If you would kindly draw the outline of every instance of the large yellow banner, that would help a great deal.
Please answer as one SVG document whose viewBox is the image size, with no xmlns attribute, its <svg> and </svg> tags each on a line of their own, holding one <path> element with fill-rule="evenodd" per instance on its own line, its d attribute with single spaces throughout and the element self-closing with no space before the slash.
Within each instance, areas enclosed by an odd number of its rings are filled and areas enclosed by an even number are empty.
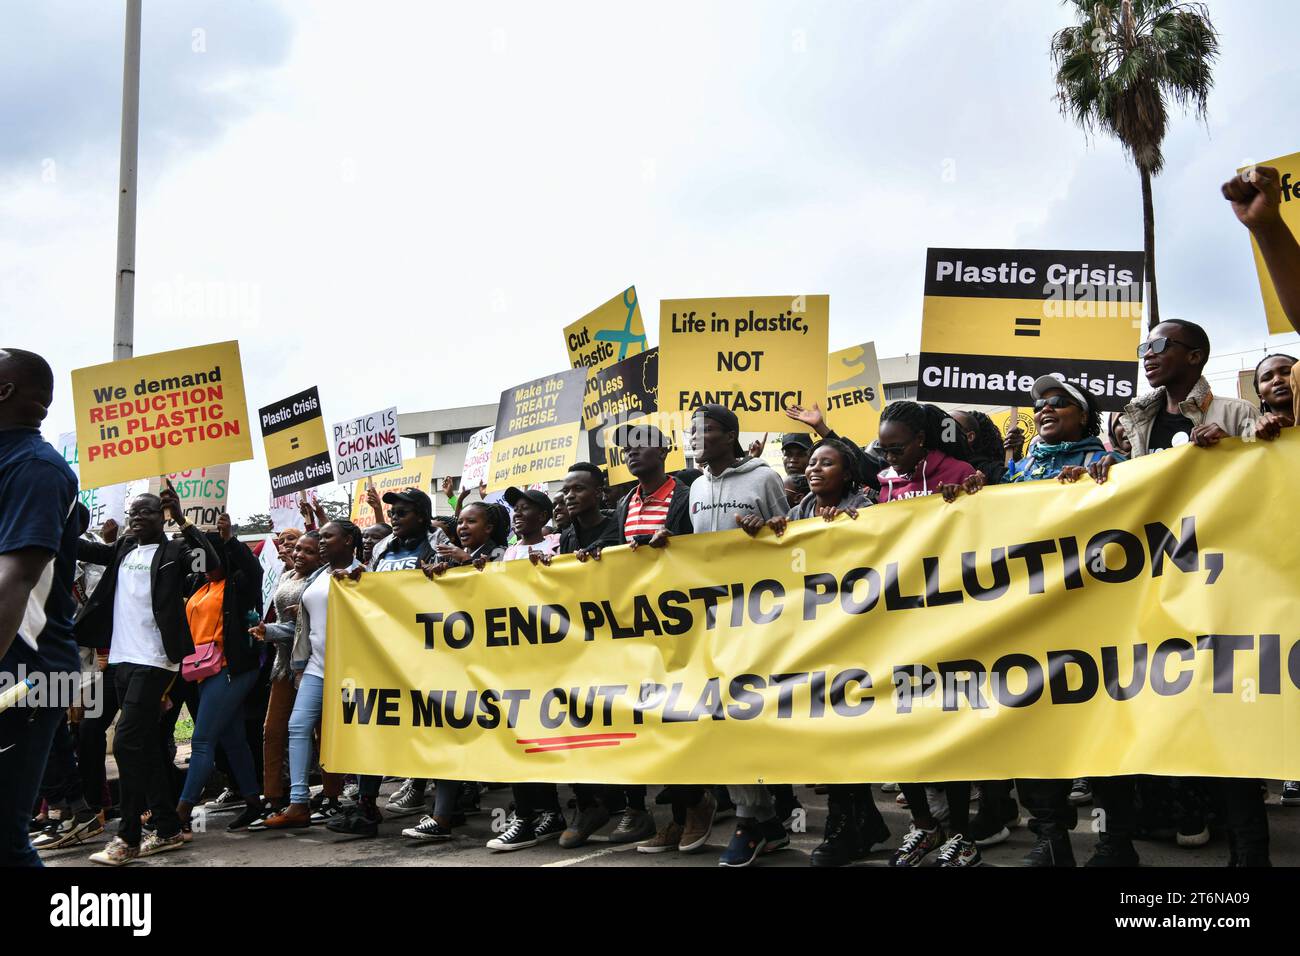
<svg viewBox="0 0 1300 956">
<path fill-rule="evenodd" d="M 550 568 L 525 562 L 455 570 L 433 583 L 418 572 L 366 573 L 358 583 L 331 584 L 322 761 L 334 771 L 502 781 L 661 783 L 739 783 L 969 780 L 1143 773 L 1300 778 L 1300 633 L 1295 612 L 1300 543 L 1278 529 L 1295 523 L 1294 476 L 1300 472 L 1300 432 L 1271 444 L 1228 440 L 1210 450 L 1186 446 L 1115 467 L 1108 484 L 1043 482 L 990 488 L 948 506 L 937 496 L 866 508 L 857 520 L 796 522 L 780 540 L 766 530 L 752 541 L 739 531 L 674 538 L 666 549 L 608 549 L 599 563 L 559 556 Z"/>
<path fill-rule="evenodd" d="M 154 354 L 73 370 L 72 384 L 81 485 L 92 488 L 199 467 L 245 460 L 253 457 L 238 342 L 230 341 Z"/>
</svg>

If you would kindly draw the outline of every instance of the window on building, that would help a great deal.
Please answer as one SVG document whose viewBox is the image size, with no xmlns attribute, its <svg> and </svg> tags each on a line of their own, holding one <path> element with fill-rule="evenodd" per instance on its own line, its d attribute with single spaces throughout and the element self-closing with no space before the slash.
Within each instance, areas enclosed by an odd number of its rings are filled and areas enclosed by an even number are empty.
<svg viewBox="0 0 1300 956">
<path fill-rule="evenodd" d="M 448 445 L 464 443 L 468 443 L 471 437 L 480 429 L 476 428 L 452 430 L 438 433 L 440 443 L 444 445 Z"/>
<path fill-rule="evenodd" d="M 909 382 L 911 383 L 885 384 L 885 396 L 886 402 L 890 402 L 900 400 L 915 400 L 917 396 L 918 386 L 918 382 Z"/>
</svg>

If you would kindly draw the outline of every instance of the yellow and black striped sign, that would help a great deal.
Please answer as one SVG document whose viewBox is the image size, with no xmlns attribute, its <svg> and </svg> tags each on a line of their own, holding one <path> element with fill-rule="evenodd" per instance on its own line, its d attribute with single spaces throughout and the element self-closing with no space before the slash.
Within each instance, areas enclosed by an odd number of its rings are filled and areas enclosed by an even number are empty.
<svg viewBox="0 0 1300 956">
<path fill-rule="evenodd" d="M 1135 349 L 1141 337 L 1143 254 L 1139 252 L 945 249 L 928 249 L 918 394 L 921 401 L 1018 406 L 1031 405 L 1030 389 L 1036 377 L 1054 373 L 1093 395 L 1102 410 L 1119 410 L 1136 395 L 1137 365 Z"/>
<path fill-rule="evenodd" d="M 334 478 L 317 386 L 302 391 L 258 410 L 273 495 L 284 495 L 331 482 Z"/>
</svg>

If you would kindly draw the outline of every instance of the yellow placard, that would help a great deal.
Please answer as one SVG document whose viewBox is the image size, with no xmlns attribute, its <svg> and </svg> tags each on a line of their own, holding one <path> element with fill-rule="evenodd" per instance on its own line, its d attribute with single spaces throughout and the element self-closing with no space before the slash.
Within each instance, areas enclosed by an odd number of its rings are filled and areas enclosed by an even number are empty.
<svg viewBox="0 0 1300 956">
<path fill-rule="evenodd" d="M 594 373 L 646 351 L 647 340 L 634 285 L 562 330 L 572 369 L 585 368 L 588 372 L 585 405 L 591 406 L 595 384 Z M 584 412 L 583 427 L 590 430 L 602 421 L 595 409 L 587 408 Z"/>
<path fill-rule="evenodd" d="M 1038 435 L 1032 407 L 1017 408 L 1017 418 L 1015 422 L 1011 423 L 1011 410 L 994 413 L 990 413 L 989 417 L 994 423 L 1005 438 L 1012 428 L 1018 425 L 1024 433 L 1025 437 L 1024 450 L 1028 450 L 1030 442 Z"/>
<path fill-rule="evenodd" d="M 582 405 L 587 376 L 585 370 L 577 368 L 522 384 L 501 393 L 486 485 L 489 491 L 501 490 L 512 485 L 521 487 L 562 478 L 577 459 L 582 415 Z"/>
<path fill-rule="evenodd" d="M 823 295 L 662 300 L 660 318 L 660 410 L 675 414 L 687 423 L 693 410 L 705 404 L 722 404 L 737 414 L 741 431 L 774 432 L 789 430 L 790 421 L 782 409 L 794 404 L 807 406 L 825 396 L 829 318 L 829 296 Z"/>
<path fill-rule="evenodd" d="M 947 505 L 938 495 L 866 508 L 856 520 L 792 522 L 784 537 L 735 531 L 674 537 L 665 549 L 606 548 L 600 563 L 559 556 L 549 568 L 521 561 L 453 570 L 433 584 L 417 571 L 366 575 L 358 582 L 330 582 L 322 763 L 334 772 L 499 781 L 760 784 L 809 781 L 852 784 L 866 776 L 901 781 L 1090 777 L 1141 773 L 1279 779 L 1300 778 L 1300 635 L 1295 628 L 1294 585 L 1300 570 L 1300 543 L 1275 531 L 1295 517 L 1294 477 L 1300 469 L 1300 432 L 1290 428 L 1274 443 L 1228 439 L 1209 450 L 1188 445 L 1115 466 L 1106 485 L 1049 481 L 991 487 Z"/>
<path fill-rule="evenodd" d="M 877 437 L 880 415 L 884 405 L 884 390 L 874 343 L 869 342 L 831 353 L 828 360 L 827 396 L 822 406 L 828 425 L 838 434 L 864 447 Z"/>
<path fill-rule="evenodd" d="M 230 341 L 164 352 L 73 370 L 72 379 L 81 485 L 91 488 L 216 464 L 246 460 L 253 457 L 238 342 Z"/>
<path fill-rule="evenodd" d="M 1300 153 L 1296 153 L 1258 164 L 1277 168 L 1281 179 L 1281 216 L 1293 234 L 1300 236 Z M 1269 334 L 1291 333 L 1294 328 L 1283 312 L 1276 290 L 1262 257 L 1258 244 L 1252 234 L 1251 243 L 1258 274 Z M 1249 167 L 1242 167 L 1239 172 Z"/>
<path fill-rule="evenodd" d="M 655 412 L 622 420 L 601 430 L 599 439 L 605 452 L 605 463 L 609 485 L 617 485 L 637 480 L 628 469 L 622 448 L 617 444 L 616 433 L 624 428 L 634 429 L 638 426 L 651 425 L 658 427 L 671 444 L 665 459 L 665 471 L 671 473 L 686 468 L 685 454 L 681 436 L 674 432 L 671 417 Z"/>
<path fill-rule="evenodd" d="M 1119 251 L 968 249 L 930 248 L 927 253 L 918 390 L 918 400 L 959 405 L 1028 406 L 1036 377 L 1053 373 L 1095 396 L 1101 410 L 1119 410 L 1137 395 L 1137 347 L 1143 326 L 1143 253 Z"/>
<path fill-rule="evenodd" d="M 363 479 L 353 482 L 351 521 L 363 530 L 376 523 L 373 511 L 366 502 L 366 493 L 369 482 L 372 482 L 381 499 L 385 493 L 399 491 L 409 487 L 416 488 L 432 496 L 438 491 L 433 486 L 436 455 L 431 454 L 406 460 L 400 469 L 382 473 L 367 480 Z"/>
</svg>

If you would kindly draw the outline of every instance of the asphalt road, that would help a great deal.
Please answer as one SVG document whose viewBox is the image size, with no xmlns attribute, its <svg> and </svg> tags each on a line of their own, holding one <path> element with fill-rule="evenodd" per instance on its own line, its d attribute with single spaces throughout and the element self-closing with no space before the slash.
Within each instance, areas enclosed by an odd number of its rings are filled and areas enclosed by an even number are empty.
<svg viewBox="0 0 1300 956">
<path fill-rule="evenodd" d="M 598 833 L 587 846 L 564 851 L 553 841 L 534 848 L 507 853 L 492 853 L 483 848 L 510 802 L 510 790 L 502 789 L 484 793 L 481 814 L 471 816 L 453 841 L 434 845 L 401 837 L 400 830 L 418 823 L 419 815 L 386 819 L 376 839 L 340 837 L 321 827 L 284 833 L 227 833 L 224 828 L 234 814 L 211 814 L 208 827 L 184 849 L 140 861 L 132 866 L 665 866 L 716 866 L 719 854 L 731 834 L 731 821 L 716 822 L 708 846 L 693 855 L 637 853 L 632 845 L 612 845 Z M 808 855 L 819 842 L 827 801 L 810 787 L 796 787 L 796 794 L 806 810 L 801 833 L 797 818 L 790 848 L 762 858 L 761 866 L 808 867 Z M 1227 839 L 1217 833 L 1207 846 L 1184 850 L 1173 843 L 1141 841 L 1136 845 L 1144 866 L 1222 866 L 1227 860 Z M 1300 807 L 1283 807 L 1278 803 L 1279 785 L 1272 784 L 1268 801 L 1272 859 L 1275 866 L 1300 866 Z M 895 804 L 895 794 L 875 790 L 877 802 L 892 832 L 887 846 L 856 866 L 884 866 L 908 826 L 908 813 Z M 1010 840 L 982 851 L 986 866 L 1016 866 L 1033 841 L 1032 833 L 1022 826 L 1013 829 Z M 86 858 L 104 842 L 102 837 L 94 843 L 45 854 L 46 865 L 58 867 L 95 866 Z M 1080 824 L 1072 836 L 1074 853 L 1081 864 L 1088 858 L 1095 843 L 1088 806 L 1080 807 Z M 654 807 L 658 823 L 667 820 L 668 807 Z M 380 805 L 398 785 L 386 783 Z"/>
</svg>

